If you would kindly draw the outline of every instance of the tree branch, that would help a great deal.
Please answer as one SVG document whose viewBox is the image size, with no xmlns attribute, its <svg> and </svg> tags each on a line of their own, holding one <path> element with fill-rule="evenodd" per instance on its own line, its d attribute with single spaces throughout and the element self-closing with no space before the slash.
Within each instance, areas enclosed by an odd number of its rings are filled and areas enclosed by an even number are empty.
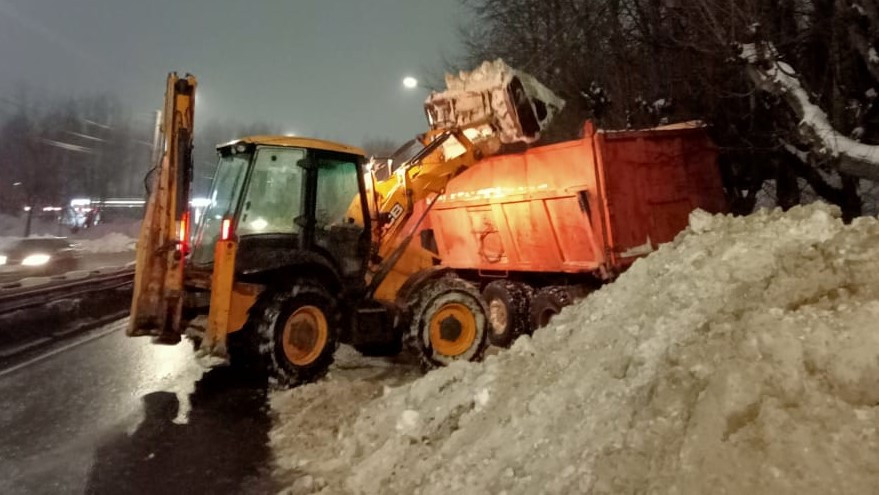
<svg viewBox="0 0 879 495">
<path fill-rule="evenodd" d="M 806 143 L 818 154 L 828 158 L 842 173 L 875 181 L 879 180 L 879 146 L 864 144 L 851 139 L 835 130 L 830 123 L 826 113 L 811 101 L 792 67 L 777 59 L 777 52 L 771 43 L 741 45 L 740 57 L 747 62 L 747 72 L 752 81 L 761 89 L 775 95 L 782 97 L 800 119 L 798 126 L 799 133 Z"/>
</svg>

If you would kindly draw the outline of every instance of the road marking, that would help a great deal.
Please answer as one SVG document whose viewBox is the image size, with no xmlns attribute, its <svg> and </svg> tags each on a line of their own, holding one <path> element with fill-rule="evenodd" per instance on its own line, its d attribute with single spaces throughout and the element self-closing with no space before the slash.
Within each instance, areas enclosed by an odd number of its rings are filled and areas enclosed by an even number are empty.
<svg viewBox="0 0 879 495">
<path fill-rule="evenodd" d="M 121 323 L 125 319 L 108 324 L 105 330 L 101 331 L 83 338 L 79 340 L 53 350 L 24 362 L 18 364 L 9 368 L 0 371 L 0 378 L 22 369 L 38 363 L 48 358 L 101 338 L 106 336 L 121 329 Z"/>
</svg>

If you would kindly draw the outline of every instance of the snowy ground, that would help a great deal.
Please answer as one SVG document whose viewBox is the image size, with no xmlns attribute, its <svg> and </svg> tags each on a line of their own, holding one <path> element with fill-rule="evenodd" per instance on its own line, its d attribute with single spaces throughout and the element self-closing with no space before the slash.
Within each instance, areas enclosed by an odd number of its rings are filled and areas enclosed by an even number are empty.
<svg viewBox="0 0 879 495">
<path fill-rule="evenodd" d="M 693 213 L 689 230 L 628 270 L 619 280 L 564 311 L 552 325 L 481 363 L 450 366 L 420 377 L 413 369 L 344 354 L 338 361 L 360 363 L 352 369 L 338 368 L 320 383 L 275 394 L 272 405 L 277 419 L 271 436 L 278 477 L 288 483 L 290 493 L 680 493 L 872 493 L 879 480 L 879 226 L 876 218 L 863 218 L 845 227 L 834 209 L 820 204 L 785 212 L 760 212 L 744 219 Z"/>
</svg>

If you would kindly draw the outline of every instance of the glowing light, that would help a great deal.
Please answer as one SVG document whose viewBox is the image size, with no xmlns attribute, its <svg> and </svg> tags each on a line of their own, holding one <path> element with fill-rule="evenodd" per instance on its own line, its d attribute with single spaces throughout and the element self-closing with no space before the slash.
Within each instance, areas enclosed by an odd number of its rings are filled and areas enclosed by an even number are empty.
<svg viewBox="0 0 879 495">
<path fill-rule="evenodd" d="M 184 253 L 188 253 L 189 235 L 189 212 L 185 212 L 178 224 L 178 242 L 179 240 L 178 249 Z"/>
<path fill-rule="evenodd" d="M 70 201 L 70 207 L 85 206 L 90 206 L 91 202 L 91 198 L 75 198 Z"/>
<path fill-rule="evenodd" d="M 403 86 L 408 89 L 413 89 L 417 87 L 418 87 L 418 80 L 415 78 L 411 76 L 406 76 L 403 80 Z"/>
<path fill-rule="evenodd" d="M 223 218 L 221 226 L 221 240 L 226 241 L 230 239 L 231 235 L 231 218 Z"/>
<path fill-rule="evenodd" d="M 51 257 L 47 254 L 33 254 L 24 258 L 21 263 L 24 266 L 39 266 L 44 265 L 49 262 Z"/>
<path fill-rule="evenodd" d="M 0 255 L 0 265 L 5 265 L 7 261 L 7 256 L 4 255 Z"/>
<path fill-rule="evenodd" d="M 204 208 L 210 206 L 212 202 L 210 198 L 199 197 L 193 198 L 190 202 L 190 206 L 197 208 Z"/>
<path fill-rule="evenodd" d="M 268 226 L 268 222 L 264 219 L 260 217 L 252 221 L 250 224 L 253 229 L 259 231 L 263 230 Z"/>
</svg>

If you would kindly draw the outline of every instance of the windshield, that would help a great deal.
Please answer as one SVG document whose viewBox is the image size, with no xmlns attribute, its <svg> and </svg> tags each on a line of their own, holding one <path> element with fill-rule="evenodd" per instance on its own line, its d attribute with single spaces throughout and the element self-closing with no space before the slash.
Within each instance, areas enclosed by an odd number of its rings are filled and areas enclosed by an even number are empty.
<svg viewBox="0 0 879 495">
<path fill-rule="evenodd" d="M 214 246 L 219 237 L 222 220 L 224 216 L 234 213 L 250 159 L 250 153 L 224 156 L 220 158 L 210 197 L 210 202 L 201 219 L 191 260 L 195 264 L 207 264 L 213 262 Z"/>
<path fill-rule="evenodd" d="M 424 145 L 418 139 L 413 139 L 404 144 L 393 153 L 390 157 L 377 159 L 373 167 L 375 177 L 379 182 L 387 180 L 399 167 L 411 159 L 424 149 Z"/>
<path fill-rule="evenodd" d="M 236 231 L 239 236 L 258 234 L 298 234 L 300 227 L 295 220 L 303 213 L 305 171 L 301 166 L 307 152 L 303 149 L 291 148 L 277 148 L 263 147 L 258 150 L 245 199 Z"/>
</svg>

